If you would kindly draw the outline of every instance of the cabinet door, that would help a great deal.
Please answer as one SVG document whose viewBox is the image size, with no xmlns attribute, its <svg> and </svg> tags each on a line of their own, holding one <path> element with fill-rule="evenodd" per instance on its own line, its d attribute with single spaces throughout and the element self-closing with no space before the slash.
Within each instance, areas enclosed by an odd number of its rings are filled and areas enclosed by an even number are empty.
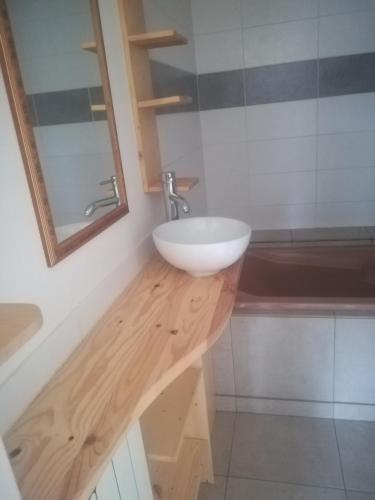
<svg viewBox="0 0 375 500">
<path fill-rule="evenodd" d="M 137 485 L 139 500 L 154 500 L 148 467 L 139 420 L 133 424 L 133 425 L 129 431 L 127 438 L 135 479 Z"/>
<path fill-rule="evenodd" d="M 120 494 L 121 500 L 143 500 L 139 496 L 131 457 L 127 440 L 122 444 L 119 448 L 114 457 L 112 462 L 115 473 Z"/>
<path fill-rule="evenodd" d="M 125 498 L 121 499 L 113 466 L 112 461 L 108 466 L 103 475 L 96 488 L 96 492 L 97 500 L 126 500 Z"/>
</svg>

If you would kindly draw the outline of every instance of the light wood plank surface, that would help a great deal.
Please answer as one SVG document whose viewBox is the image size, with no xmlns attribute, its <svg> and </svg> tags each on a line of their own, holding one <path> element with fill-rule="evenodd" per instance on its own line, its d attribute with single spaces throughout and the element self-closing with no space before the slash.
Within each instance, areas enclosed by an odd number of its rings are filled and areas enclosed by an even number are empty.
<svg viewBox="0 0 375 500">
<path fill-rule="evenodd" d="M 158 256 L 154 256 L 137 278 L 118 299 L 6 435 L 4 441 L 11 460 L 19 487 L 26 500 L 87 499 L 90 495 L 131 424 L 172 381 L 207 351 L 220 335 L 232 312 L 242 261 L 216 275 L 205 278 L 194 278 L 170 266 Z"/>
<path fill-rule="evenodd" d="M 188 40 L 174 29 L 168 29 L 164 30 L 155 32 L 148 32 L 129 36 L 128 39 L 132 44 L 137 45 L 141 47 L 148 48 L 154 48 L 167 47 L 179 45 L 187 44 Z"/>
<path fill-rule="evenodd" d="M 205 440 L 190 438 L 185 438 L 181 451 L 181 455 L 177 463 L 172 463 L 157 461 L 150 461 L 150 473 L 152 477 L 155 500 L 194 500 L 198 497 L 199 488 L 202 476 L 203 465 L 201 460 L 206 444 Z"/>
<path fill-rule="evenodd" d="M 183 441 L 184 436 L 183 432 L 188 415 L 201 374 L 201 370 L 193 367 L 190 367 L 167 387 L 158 397 L 145 412 L 141 418 L 141 425 L 145 448 L 149 459 L 168 461 L 176 461 Z"/>
<path fill-rule="evenodd" d="M 81 49 L 87 51 L 97 54 L 97 43 L 94 41 L 89 41 L 91 42 L 86 42 L 81 44 Z"/>
<path fill-rule="evenodd" d="M 192 98 L 188 96 L 177 95 L 177 96 L 164 97 L 144 100 L 138 102 L 138 108 L 158 108 L 170 106 L 175 106 L 188 104 L 192 102 Z"/>
<path fill-rule="evenodd" d="M 41 311 L 36 305 L 30 304 L 19 304 L 14 303 L 10 304 L 0 304 L 0 366 L 8 359 L 28 340 L 41 328 L 43 321 Z"/>
<path fill-rule="evenodd" d="M 176 179 L 177 189 L 180 192 L 187 192 L 191 190 L 199 181 L 199 178 L 195 177 L 182 177 Z M 149 192 L 162 192 L 163 188 L 162 187 L 162 183 L 163 182 L 159 181 L 149 186 Z"/>
</svg>

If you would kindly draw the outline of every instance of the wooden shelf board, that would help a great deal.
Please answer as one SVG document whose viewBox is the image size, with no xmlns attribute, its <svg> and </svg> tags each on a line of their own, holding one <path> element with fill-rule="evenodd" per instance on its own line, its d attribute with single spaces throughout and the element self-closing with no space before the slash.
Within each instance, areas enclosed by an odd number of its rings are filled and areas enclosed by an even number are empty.
<svg viewBox="0 0 375 500">
<path fill-rule="evenodd" d="M 41 328 L 43 320 L 40 309 L 36 306 L 32 304 L 21 304 L 11 303 L 9 304 L 0 304 L 0 366 L 6 361 L 34 334 Z"/>
<path fill-rule="evenodd" d="M 184 437 L 184 430 L 190 409 L 201 374 L 201 369 L 190 367 L 168 386 L 158 397 L 146 411 L 141 418 L 141 424 L 145 447 L 146 452 L 149 459 L 164 461 L 177 461 L 179 453 Z"/>
<path fill-rule="evenodd" d="M 92 112 L 105 112 L 106 110 L 106 105 L 104 104 L 95 104 L 90 106 Z"/>
<path fill-rule="evenodd" d="M 194 186 L 198 184 L 199 180 L 199 178 L 195 177 L 183 177 L 181 178 L 177 178 L 176 183 L 177 181 L 177 190 L 180 192 L 187 192 L 191 190 Z M 159 181 L 149 186 L 148 192 L 161 192 L 162 190 L 162 185 L 161 181 Z"/>
<path fill-rule="evenodd" d="M 133 45 L 135 45 L 146 48 L 156 48 L 172 46 L 187 44 L 188 40 L 174 29 L 165 30 L 154 32 L 147 32 L 129 36 L 128 39 Z"/>
<path fill-rule="evenodd" d="M 142 109 L 143 108 L 159 108 L 163 107 L 189 104 L 192 102 L 192 98 L 188 96 L 183 96 L 179 95 L 175 96 L 145 100 L 143 100 L 138 102 L 138 107 Z"/>
<path fill-rule="evenodd" d="M 150 460 L 149 463 L 150 475 L 152 480 L 155 500 L 193 500 L 197 498 L 202 477 L 202 471 L 203 467 L 202 460 L 206 445 L 206 441 L 201 439 L 185 438 L 182 446 L 180 455 L 177 463 L 172 463 Z"/>
<path fill-rule="evenodd" d="M 212 277 L 197 279 L 168 265 L 161 257 L 154 255 L 134 281 L 118 298 L 93 329 L 5 435 L 4 441 L 22 497 L 31 500 L 87 499 L 95 487 L 116 449 L 120 440 L 124 438 L 131 424 L 139 418 L 161 392 L 210 348 L 221 335 L 232 313 L 242 264 L 242 260 Z"/>
<path fill-rule="evenodd" d="M 95 41 L 89 41 L 91 42 L 86 42 L 81 44 L 81 49 L 87 51 L 94 53 L 97 53 L 97 45 Z"/>
</svg>

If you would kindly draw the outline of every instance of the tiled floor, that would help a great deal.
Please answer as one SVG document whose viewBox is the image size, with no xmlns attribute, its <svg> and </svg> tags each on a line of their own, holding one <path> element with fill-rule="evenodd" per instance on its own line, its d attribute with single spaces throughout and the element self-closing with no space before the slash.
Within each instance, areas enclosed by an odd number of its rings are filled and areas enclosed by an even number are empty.
<svg viewBox="0 0 375 500">
<path fill-rule="evenodd" d="M 217 412 L 213 434 L 213 455 L 214 459 L 215 485 L 202 484 L 198 500 L 375 500 L 375 422 L 336 421 L 325 419 L 250 414 L 244 413 Z"/>
</svg>

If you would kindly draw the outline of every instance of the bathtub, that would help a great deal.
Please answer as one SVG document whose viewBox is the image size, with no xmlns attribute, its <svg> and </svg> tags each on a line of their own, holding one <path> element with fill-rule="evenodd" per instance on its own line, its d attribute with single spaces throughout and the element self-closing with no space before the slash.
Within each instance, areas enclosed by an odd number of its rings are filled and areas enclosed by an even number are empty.
<svg viewBox="0 0 375 500">
<path fill-rule="evenodd" d="M 234 313 L 241 314 L 251 313 L 292 314 L 326 314 L 375 315 L 375 246 L 321 246 L 293 248 L 276 247 L 264 248 L 250 247 L 245 257 Z"/>
</svg>

